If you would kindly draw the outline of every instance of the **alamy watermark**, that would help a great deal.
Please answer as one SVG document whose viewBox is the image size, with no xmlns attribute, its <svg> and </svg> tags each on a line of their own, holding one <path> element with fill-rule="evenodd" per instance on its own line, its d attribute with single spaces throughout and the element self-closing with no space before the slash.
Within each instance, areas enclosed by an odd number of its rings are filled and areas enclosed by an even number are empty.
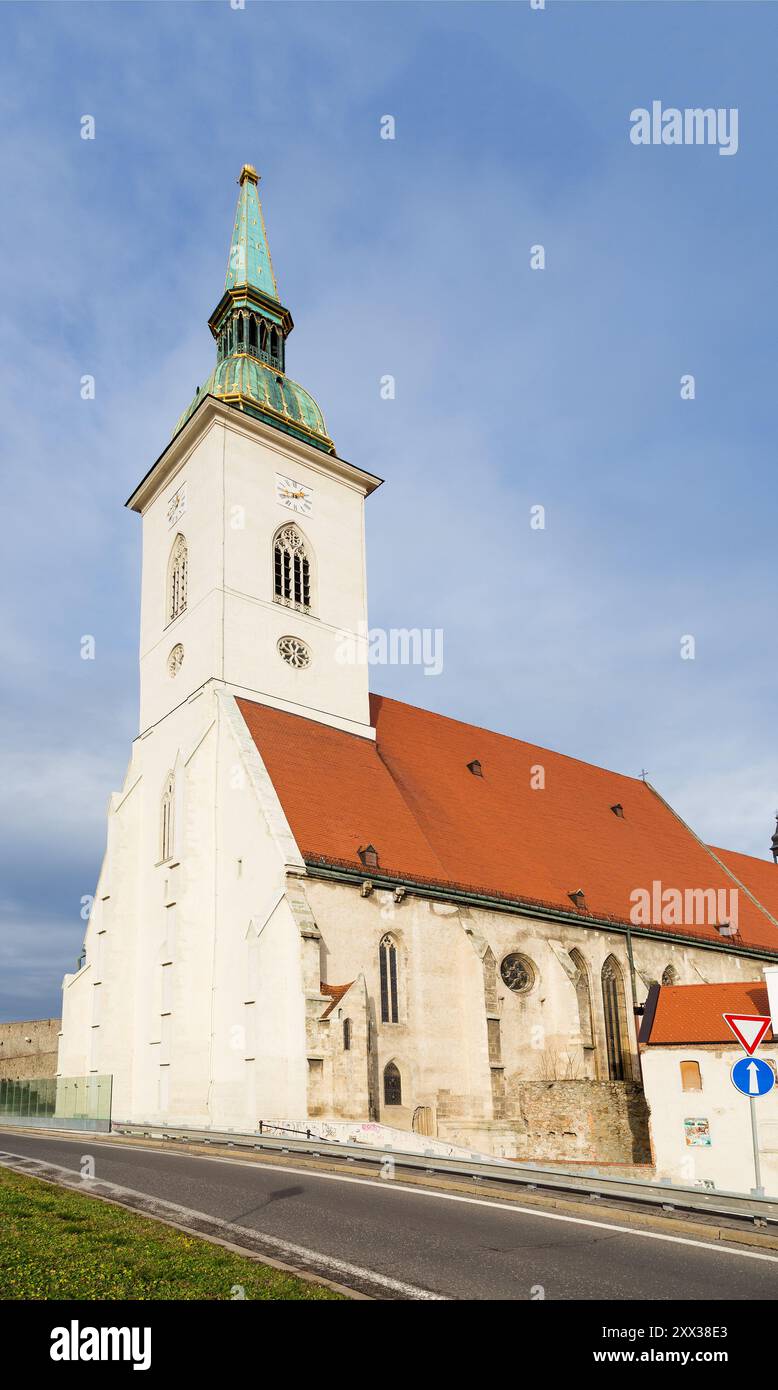
<svg viewBox="0 0 778 1390">
<path fill-rule="evenodd" d="M 336 635 L 336 662 L 345 665 L 422 665 L 425 676 L 437 676 L 443 672 L 443 630 L 439 628 L 389 628 L 368 628 L 366 623 L 359 623 L 355 632 L 339 631 Z"/>
<path fill-rule="evenodd" d="M 661 100 L 653 100 L 650 108 L 635 108 L 630 113 L 630 141 L 635 145 L 717 145 L 719 154 L 729 156 L 737 153 L 738 142 L 739 108 L 663 108 Z"/>
<path fill-rule="evenodd" d="M 638 888 L 630 893 L 630 922 L 637 927 L 654 925 L 688 927 L 697 926 L 713 926 L 724 936 L 736 935 L 738 927 L 738 889 L 690 888 L 682 890 L 675 888 L 665 888 L 660 880 L 654 880 L 650 889 Z"/>
</svg>

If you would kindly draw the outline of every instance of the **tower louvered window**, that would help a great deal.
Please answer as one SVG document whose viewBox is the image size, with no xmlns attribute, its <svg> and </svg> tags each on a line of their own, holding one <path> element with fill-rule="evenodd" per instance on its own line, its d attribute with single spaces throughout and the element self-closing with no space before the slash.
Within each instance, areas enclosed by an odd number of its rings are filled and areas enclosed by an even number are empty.
<svg viewBox="0 0 778 1390">
<path fill-rule="evenodd" d="M 296 527 L 290 525 L 285 527 L 277 534 L 274 544 L 274 596 L 277 602 L 305 611 L 310 610 L 311 598 L 311 568 L 304 541 Z"/>
<path fill-rule="evenodd" d="M 187 605 L 188 557 L 187 545 L 183 535 L 179 534 L 174 542 L 170 557 L 168 575 L 168 604 L 167 621 L 171 622 L 185 610 Z"/>
</svg>

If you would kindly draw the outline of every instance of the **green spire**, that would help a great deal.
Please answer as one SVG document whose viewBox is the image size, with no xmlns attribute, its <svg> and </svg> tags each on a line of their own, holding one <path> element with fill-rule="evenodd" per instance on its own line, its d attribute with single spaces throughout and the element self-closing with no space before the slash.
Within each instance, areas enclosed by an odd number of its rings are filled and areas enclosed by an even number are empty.
<svg viewBox="0 0 778 1390">
<path fill-rule="evenodd" d="M 244 165 L 239 178 L 240 187 L 225 283 L 225 291 L 245 286 L 249 286 L 280 302 L 273 270 L 258 190 L 259 178 L 253 165 Z"/>
<path fill-rule="evenodd" d="M 258 176 L 253 166 L 244 164 L 239 179 L 240 187 L 224 291 L 208 322 L 217 347 L 217 366 L 178 422 L 179 431 L 209 395 L 327 453 L 335 454 L 335 447 L 327 432 L 322 412 L 308 392 L 285 374 L 286 341 L 294 326 L 290 311 L 281 303 L 273 271 L 258 192 Z"/>
</svg>

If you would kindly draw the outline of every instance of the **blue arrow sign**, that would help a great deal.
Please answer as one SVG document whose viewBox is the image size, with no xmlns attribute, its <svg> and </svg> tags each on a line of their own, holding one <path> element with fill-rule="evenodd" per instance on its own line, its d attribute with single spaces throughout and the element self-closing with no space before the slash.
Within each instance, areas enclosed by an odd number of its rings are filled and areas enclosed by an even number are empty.
<svg viewBox="0 0 778 1390">
<path fill-rule="evenodd" d="M 771 1067 L 763 1060 L 751 1057 L 743 1057 L 732 1066 L 731 1073 L 731 1080 L 736 1089 L 743 1094 L 750 1097 L 760 1097 L 769 1093 L 775 1085 L 775 1075 Z"/>
</svg>

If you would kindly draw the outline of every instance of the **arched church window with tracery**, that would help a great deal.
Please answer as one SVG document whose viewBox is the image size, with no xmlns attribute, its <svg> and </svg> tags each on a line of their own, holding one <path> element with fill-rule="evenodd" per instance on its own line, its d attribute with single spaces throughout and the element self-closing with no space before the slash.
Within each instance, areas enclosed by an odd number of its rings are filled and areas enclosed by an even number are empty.
<svg viewBox="0 0 778 1390">
<path fill-rule="evenodd" d="M 274 597 L 277 602 L 305 611 L 310 610 L 311 598 L 311 563 L 303 537 L 294 525 L 284 526 L 277 534 L 274 543 Z"/>
<path fill-rule="evenodd" d="M 162 795 L 160 828 L 161 850 L 160 858 L 163 862 L 172 858 L 174 850 L 174 815 L 175 781 L 172 771 L 166 780 Z"/>
<path fill-rule="evenodd" d="M 171 552 L 168 569 L 168 602 L 167 621 L 171 622 L 186 610 L 187 602 L 188 564 L 188 550 L 186 541 L 183 535 L 179 533 L 176 537 Z"/>
<path fill-rule="evenodd" d="M 384 1069 L 384 1105 L 402 1105 L 402 1087 L 400 1071 L 394 1062 L 389 1062 Z"/>
<path fill-rule="evenodd" d="M 625 1081 L 628 1077 L 628 1037 L 625 988 L 621 969 L 614 956 L 609 956 L 602 968 L 602 984 L 605 1024 L 606 1043 L 609 1077 L 611 1081 Z"/>
<path fill-rule="evenodd" d="M 672 986 L 678 984 L 679 976 L 676 968 L 672 963 L 667 966 L 663 972 L 661 982 L 663 986 Z"/>
<path fill-rule="evenodd" d="M 398 984 L 398 955 L 396 943 L 389 934 L 381 939 L 379 950 L 381 1022 L 397 1023 L 399 1019 Z"/>
<path fill-rule="evenodd" d="M 587 968 L 583 957 L 580 951 L 574 947 L 569 954 L 571 962 L 575 969 L 574 985 L 576 994 L 581 1046 L 585 1048 L 590 1048 L 594 1046 L 591 999 Z"/>
</svg>

